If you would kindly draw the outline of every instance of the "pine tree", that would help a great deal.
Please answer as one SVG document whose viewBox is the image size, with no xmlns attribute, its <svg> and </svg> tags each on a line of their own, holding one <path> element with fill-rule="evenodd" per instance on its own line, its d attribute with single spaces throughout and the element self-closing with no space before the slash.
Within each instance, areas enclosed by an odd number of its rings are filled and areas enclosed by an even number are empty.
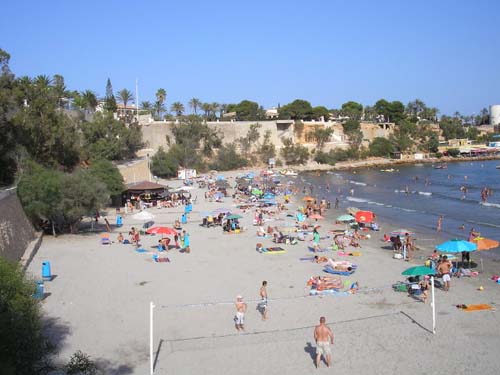
<svg viewBox="0 0 500 375">
<path fill-rule="evenodd" d="M 105 100 L 104 109 L 111 112 L 116 112 L 117 108 L 117 105 L 115 97 L 113 93 L 113 90 L 111 82 L 109 78 L 108 78 L 106 86 L 106 93 Z"/>
</svg>

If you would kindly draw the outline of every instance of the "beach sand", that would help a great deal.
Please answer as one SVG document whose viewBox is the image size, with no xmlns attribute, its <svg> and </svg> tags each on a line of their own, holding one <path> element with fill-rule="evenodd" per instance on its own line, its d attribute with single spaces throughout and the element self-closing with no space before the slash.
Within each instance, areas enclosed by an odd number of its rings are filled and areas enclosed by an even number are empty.
<svg viewBox="0 0 500 375">
<path fill-rule="evenodd" d="M 191 254 L 184 254 L 174 250 L 160 254 L 170 257 L 171 263 L 153 263 L 152 256 L 159 236 L 142 236 L 142 245 L 151 253 L 135 253 L 133 245 L 100 245 L 98 233 L 44 237 L 43 244 L 27 270 L 39 279 L 42 261 L 50 261 L 55 279 L 45 283 L 45 291 L 50 294 L 42 303 L 50 334 L 59 344 L 58 361 L 65 362 L 76 349 L 87 353 L 100 364 L 106 374 L 149 374 L 149 303 L 154 301 L 154 332 L 155 374 L 296 374 L 317 373 L 313 361 L 315 355 L 313 329 L 323 315 L 334 332 L 333 368 L 328 370 L 323 362 L 320 372 L 360 374 L 427 373 L 453 374 L 471 372 L 494 375 L 500 367 L 500 327 L 497 312 L 488 311 L 467 313 L 455 308 L 456 304 L 499 303 L 500 285 L 487 279 L 495 269 L 496 264 L 478 278 L 452 279 L 451 292 L 436 291 L 437 333 L 429 333 L 432 326 L 431 307 L 402 293 L 393 292 L 391 284 L 404 280 L 400 273 L 413 264 L 392 258 L 392 250 L 382 249 L 381 234 L 394 228 L 384 228 L 370 239 L 361 241 L 362 256 L 345 258 L 359 264 L 356 274 L 342 278 L 360 282 L 361 290 L 353 295 L 308 296 L 307 278 L 322 274 L 322 266 L 298 259 L 309 255 L 306 242 L 284 246 L 288 253 L 268 255 L 255 252 L 255 244 L 272 245 L 271 239 L 257 239 L 252 222 L 253 212 L 234 211 L 245 216 L 240 221 L 248 230 L 240 234 L 223 234 L 221 228 L 202 228 L 200 213 L 222 207 L 232 208 L 234 204 L 230 197 L 223 204 L 204 201 L 204 190 L 196 189 L 191 193 L 198 198 L 185 228 L 191 235 Z M 243 295 L 248 304 L 245 333 L 236 332 L 234 325 L 234 301 L 237 294 Z M 170 225 L 183 214 L 183 207 L 148 210 L 155 215 L 155 225 Z M 259 288 L 263 280 L 268 280 L 269 320 L 264 322 L 256 308 Z M 112 240 L 121 230 L 125 235 L 132 226 L 139 227 L 143 224 L 126 214 L 123 228 L 113 230 Z M 322 236 L 330 229 L 337 228 L 330 219 L 319 222 Z M 235 172 L 225 173 L 233 186 Z M 345 211 L 331 209 L 330 218 Z M 332 240 L 322 240 L 322 246 L 328 246 Z M 416 253 L 417 258 L 426 252 L 428 248 Z M 289 213 L 295 213 L 294 205 L 290 205 Z M 481 284 L 486 289 L 481 292 L 477 290 Z M 114 223 L 114 213 L 107 218 Z"/>
</svg>

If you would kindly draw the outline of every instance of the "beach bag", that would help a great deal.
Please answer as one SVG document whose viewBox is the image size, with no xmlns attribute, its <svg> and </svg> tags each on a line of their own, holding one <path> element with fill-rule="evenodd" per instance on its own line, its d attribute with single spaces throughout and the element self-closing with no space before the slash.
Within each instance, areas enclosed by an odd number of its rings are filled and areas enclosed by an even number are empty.
<svg viewBox="0 0 500 375">
<path fill-rule="evenodd" d="M 394 259 L 403 259 L 403 255 L 398 253 L 395 253 L 393 256 Z"/>
</svg>

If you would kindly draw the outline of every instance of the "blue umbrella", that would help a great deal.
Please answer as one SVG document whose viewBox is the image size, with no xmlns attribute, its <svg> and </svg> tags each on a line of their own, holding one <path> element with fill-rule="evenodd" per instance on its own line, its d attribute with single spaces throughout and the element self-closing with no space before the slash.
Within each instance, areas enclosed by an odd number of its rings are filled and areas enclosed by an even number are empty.
<svg viewBox="0 0 500 375">
<path fill-rule="evenodd" d="M 264 194 L 263 198 L 268 199 L 274 199 L 275 197 L 275 195 L 271 193 L 268 193 Z"/>
<path fill-rule="evenodd" d="M 476 251 L 478 246 L 474 243 L 468 242 L 469 241 L 460 240 L 454 239 L 456 240 L 452 240 L 448 241 L 436 246 L 436 249 L 442 252 L 454 253 L 469 252 Z"/>
<path fill-rule="evenodd" d="M 217 181 L 220 181 L 225 180 L 225 177 L 221 175 L 218 175 L 216 178 Z"/>
</svg>

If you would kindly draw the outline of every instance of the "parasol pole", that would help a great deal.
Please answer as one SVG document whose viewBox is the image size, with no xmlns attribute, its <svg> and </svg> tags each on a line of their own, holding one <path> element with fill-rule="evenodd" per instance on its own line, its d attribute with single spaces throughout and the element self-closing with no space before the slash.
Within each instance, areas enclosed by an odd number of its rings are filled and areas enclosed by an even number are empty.
<svg viewBox="0 0 500 375">
<path fill-rule="evenodd" d="M 435 294 L 434 281 L 434 277 L 435 276 L 431 275 L 431 294 L 432 294 L 431 298 L 432 316 L 433 321 L 432 326 L 432 333 L 434 334 L 436 333 L 435 326 L 436 328 L 435 315 Z"/>
</svg>

